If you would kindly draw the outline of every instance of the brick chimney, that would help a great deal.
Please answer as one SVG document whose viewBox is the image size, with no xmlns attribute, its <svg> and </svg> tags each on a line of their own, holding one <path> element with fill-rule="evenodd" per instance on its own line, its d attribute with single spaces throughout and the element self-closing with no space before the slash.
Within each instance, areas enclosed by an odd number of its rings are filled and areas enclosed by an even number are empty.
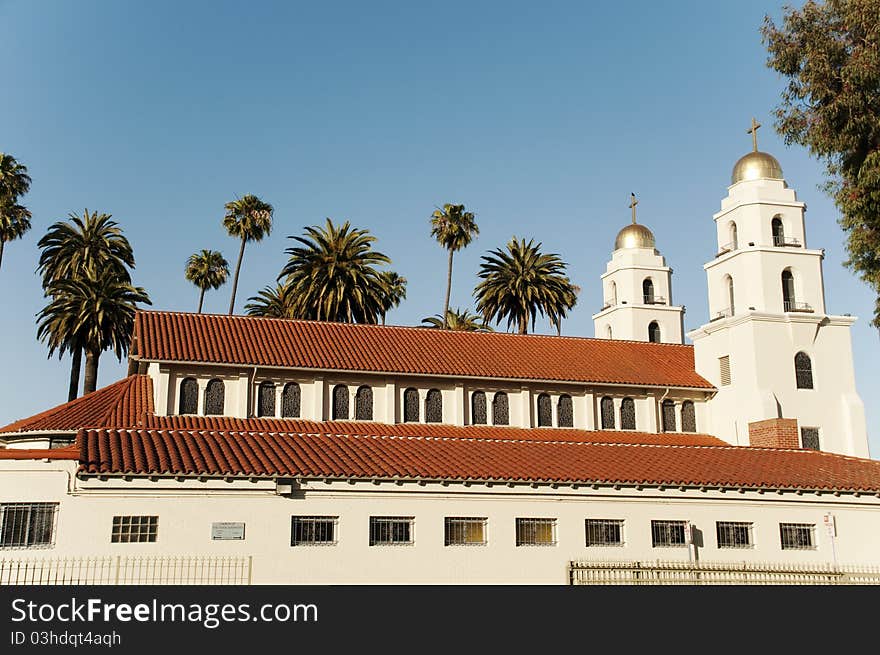
<svg viewBox="0 0 880 655">
<path fill-rule="evenodd" d="M 775 418 L 749 423 L 749 441 L 751 446 L 760 447 L 782 448 L 793 449 L 800 448 L 797 419 Z"/>
</svg>

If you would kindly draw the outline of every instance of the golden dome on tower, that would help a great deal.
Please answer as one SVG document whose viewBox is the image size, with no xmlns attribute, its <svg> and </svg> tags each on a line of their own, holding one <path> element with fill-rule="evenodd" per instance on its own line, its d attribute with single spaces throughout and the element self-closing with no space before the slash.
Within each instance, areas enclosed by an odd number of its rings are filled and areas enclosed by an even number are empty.
<svg viewBox="0 0 880 655">
<path fill-rule="evenodd" d="M 734 166 L 731 178 L 731 184 L 746 180 L 768 179 L 783 179 L 783 174 L 781 166 L 777 160 L 771 155 L 765 152 L 757 151 L 753 151 L 740 158 Z"/>
<path fill-rule="evenodd" d="M 625 248 L 655 248 L 655 239 L 653 234 L 650 229 L 643 225 L 637 224 L 630 224 L 619 231 L 615 241 L 615 250 Z"/>
</svg>

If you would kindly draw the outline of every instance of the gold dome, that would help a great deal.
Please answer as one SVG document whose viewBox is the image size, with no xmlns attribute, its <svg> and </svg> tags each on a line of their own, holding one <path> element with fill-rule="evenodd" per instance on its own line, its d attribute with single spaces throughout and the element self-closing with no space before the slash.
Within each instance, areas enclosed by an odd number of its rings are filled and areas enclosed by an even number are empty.
<svg viewBox="0 0 880 655">
<path fill-rule="evenodd" d="M 653 233 L 646 226 L 634 223 L 627 226 L 620 230 L 615 241 L 615 250 L 623 248 L 655 248 L 655 239 Z"/>
<path fill-rule="evenodd" d="M 733 169 L 731 180 L 731 185 L 744 180 L 755 180 L 764 178 L 777 179 L 783 179 L 783 173 L 779 162 L 771 155 L 767 153 L 758 151 L 753 151 L 740 158 L 736 163 Z"/>
</svg>

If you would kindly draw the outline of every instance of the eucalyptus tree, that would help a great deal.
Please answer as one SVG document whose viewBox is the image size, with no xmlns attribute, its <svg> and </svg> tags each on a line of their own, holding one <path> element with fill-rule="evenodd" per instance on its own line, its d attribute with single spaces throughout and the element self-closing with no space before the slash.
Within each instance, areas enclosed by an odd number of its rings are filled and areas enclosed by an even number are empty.
<svg viewBox="0 0 880 655">
<path fill-rule="evenodd" d="M 229 310 L 229 314 L 233 314 L 239 277 L 246 244 L 251 241 L 258 242 L 271 233 L 273 210 L 272 205 L 263 201 L 255 195 L 249 194 L 225 204 L 226 213 L 223 220 L 223 225 L 229 235 L 238 238 L 240 242 L 240 249 L 234 275 Z"/>
<path fill-rule="evenodd" d="M 217 289 L 227 281 L 229 272 L 228 263 L 219 251 L 204 249 L 188 257 L 184 276 L 200 290 L 197 313 L 201 313 L 205 292 L 209 289 Z"/>
<path fill-rule="evenodd" d="M 447 204 L 441 209 L 436 209 L 431 216 L 431 234 L 448 252 L 447 284 L 443 309 L 444 325 L 449 311 L 454 253 L 468 246 L 475 236 L 480 233 L 473 213 L 466 211 L 463 204 Z"/>
</svg>

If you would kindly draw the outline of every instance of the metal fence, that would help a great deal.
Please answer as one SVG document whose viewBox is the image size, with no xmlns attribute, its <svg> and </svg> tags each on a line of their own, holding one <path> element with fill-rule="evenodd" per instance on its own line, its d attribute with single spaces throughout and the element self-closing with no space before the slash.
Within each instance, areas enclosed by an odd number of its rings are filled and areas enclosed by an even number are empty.
<svg viewBox="0 0 880 655">
<path fill-rule="evenodd" d="M 874 567 L 840 566 L 820 564 L 786 564 L 766 563 L 658 561 L 571 561 L 569 567 L 569 584 L 574 585 L 873 585 L 880 584 L 880 568 Z"/>
<path fill-rule="evenodd" d="M 229 585 L 252 584 L 252 557 L 180 556 L 109 556 L 105 557 L 18 558 L 0 558 L 0 585 L 212 585 L 216 584 Z"/>
</svg>

